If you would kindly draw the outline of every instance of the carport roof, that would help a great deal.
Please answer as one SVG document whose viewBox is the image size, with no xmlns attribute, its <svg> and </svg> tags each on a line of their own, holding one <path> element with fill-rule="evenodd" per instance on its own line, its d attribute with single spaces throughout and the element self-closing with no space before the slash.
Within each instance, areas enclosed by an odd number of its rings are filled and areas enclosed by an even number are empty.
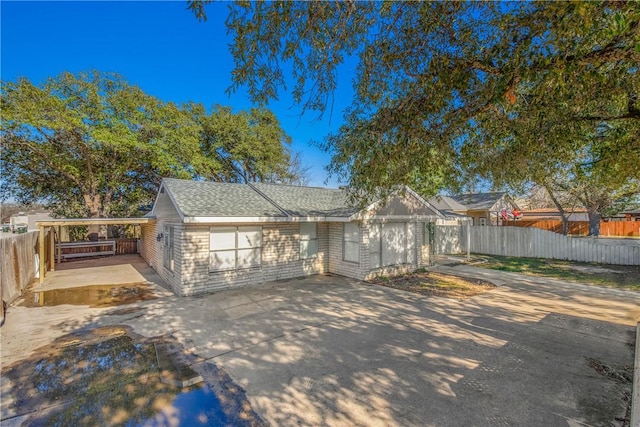
<svg viewBox="0 0 640 427">
<path fill-rule="evenodd" d="M 149 217 L 142 218 L 64 218 L 41 220 L 36 221 L 36 225 L 39 227 L 62 226 L 96 225 L 114 225 L 137 224 L 143 224 L 155 221 L 155 218 Z"/>
</svg>

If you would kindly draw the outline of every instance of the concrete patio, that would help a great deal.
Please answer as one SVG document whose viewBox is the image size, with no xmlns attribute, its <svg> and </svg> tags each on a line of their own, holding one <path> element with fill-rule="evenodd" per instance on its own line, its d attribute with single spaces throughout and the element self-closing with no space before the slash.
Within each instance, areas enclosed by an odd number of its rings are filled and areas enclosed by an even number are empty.
<svg viewBox="0 0 640 427">
<path fill-rule="evenodd" d="M 127 306 L 141 309 L 136 313 L 119 311 L 111 307 L 99 308 L 65 305 L 38 308 L 10 307 L 2 335 L 2 367 L 17 361 L 58 337 L 81 328 L 125 324 L 143 336 L 172 335 L 200 358 L 193 368 L 197 371 L 201 362 L 212 362 L 227 371 L 235 382 L 244 388 L 254 409 L 271 425 L 398 425 L 407 426 L 536 425 L 555 426 L 608 425 L 624 415 L 623 386 L 588 366 L 592 360 L 617 368 L 632 364 L 635 325 L 640 316 L 640 294 L 465 267 L 463 272 L 492 280 L 501 286 L 485 294 L 463 301 L 426 297 L 333 276 L 316 276 L 220 292 L 201 297 L 181 298 L 163 292 L 160 298 Z M 2 419 L 13 417 L 10 400 L 2 398 Z M 4 397 L 12 385 L 3 381 L 2 390 Z"/>
</svg>

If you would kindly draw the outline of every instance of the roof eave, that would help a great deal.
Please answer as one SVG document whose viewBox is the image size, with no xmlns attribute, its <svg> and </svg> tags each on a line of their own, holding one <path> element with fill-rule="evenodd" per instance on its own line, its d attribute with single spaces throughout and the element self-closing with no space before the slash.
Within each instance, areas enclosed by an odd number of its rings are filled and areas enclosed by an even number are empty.
<svg viewBox="0 0 640 427">
<path fill-rule="evenodd" d="M 300 217 L 296 217 L 292 216 L 288 217 L 283 216 L 277 217 L 237 217 L 217 216 L 201 217 L 185 216 L 182 220 L 183 223 L 188 224 L 202 224 L 221 223 L 225 224 L 238 223 L 272 223 L 295 222 L 350 222 L 350 217 L 330 217 L 326 216 Z"/>
</svg>

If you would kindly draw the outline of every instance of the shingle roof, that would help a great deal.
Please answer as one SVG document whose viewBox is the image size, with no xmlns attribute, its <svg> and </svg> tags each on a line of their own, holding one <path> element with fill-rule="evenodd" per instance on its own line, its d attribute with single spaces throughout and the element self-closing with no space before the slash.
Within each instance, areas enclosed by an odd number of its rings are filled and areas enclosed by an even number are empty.
<svg viewBox="0 0 640 427">
<path fill-rule="evenodd" d="M 348 217 L 358 212 L 358 208 L 350 206 L 346 197 L 345 191 L 338 189 L 334 189 L 275 184 L 255 183 L 250 184 L 293 217 Z"/>
<path fill-rule="evenodd" d="M 458 202 L 454 199 L 447 196 L 439 195 L 429 199 L 428 202 L 441 211 L 466 211 L 468 208 Z"/>
<path fill-rule="evenodd" d="M 242 184 L 207 182 L 173 179 L 165 179 L 163 181 L 165 187 L 171 194 L 179 210 L 187 217 L 287 217 L 284 213 L 246 184 Z"/>
<path fill-rule="evenodd" d="M 459 203 L 466 206 L 467 210 L 487 210 L 491 208 L 496 202 L 506 194 L 505 192 L 493 192 L 489 193 L 480 193 L 464 194 L 453 197 Z"/>
</svg>

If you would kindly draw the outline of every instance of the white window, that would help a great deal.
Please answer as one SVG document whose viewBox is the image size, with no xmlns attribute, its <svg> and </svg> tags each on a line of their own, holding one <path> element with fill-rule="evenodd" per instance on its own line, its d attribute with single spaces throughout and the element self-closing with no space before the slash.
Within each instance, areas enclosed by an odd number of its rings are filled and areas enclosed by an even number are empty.
<svg viewBox="0 0 640 427">
<path fill-rule="evenodd" d="M 174 269 L 174 228 L 170 226 L 165 225 L 163 231 L 164 238 L 163 241 L 163 261 L 165 267 L 171 271 L 175 270 Z"/>
<path fill-rule="evenodd" d="M 314 258 L 317 256 L 318 248 L 317 227 L 317 223 L 300 223 L 300 259 L 305 259 Z"/>
<path fill-rule="evenodd" d="M 359 227 L 357 223 L 345 223 L 343 226 L 343 260 L 351 262 L 359 262 Z"/>
<path fill-rule="evenodd" d="M 381 224 L 371 224 L 369 228 L 369 239 L 370 261 L 370 268 L 374 269 L 378 268 L 382 266 L 381 255 L 382 248 L 381 243 Z"/>
<path fill-rule="evenodd" d="M 247 268 L 260 266 L 261 262 L 262 232 L 262 228 L 254 226 L 241 226 L 239 227 L 211 227 L 210 232 L 210 271 L 218 271 Z"/>
<path fill-rule="evenodd" d="M 482 226 L 486 226 L 486 218 L 479 218 L 479 225 Z"/>
</svg>

